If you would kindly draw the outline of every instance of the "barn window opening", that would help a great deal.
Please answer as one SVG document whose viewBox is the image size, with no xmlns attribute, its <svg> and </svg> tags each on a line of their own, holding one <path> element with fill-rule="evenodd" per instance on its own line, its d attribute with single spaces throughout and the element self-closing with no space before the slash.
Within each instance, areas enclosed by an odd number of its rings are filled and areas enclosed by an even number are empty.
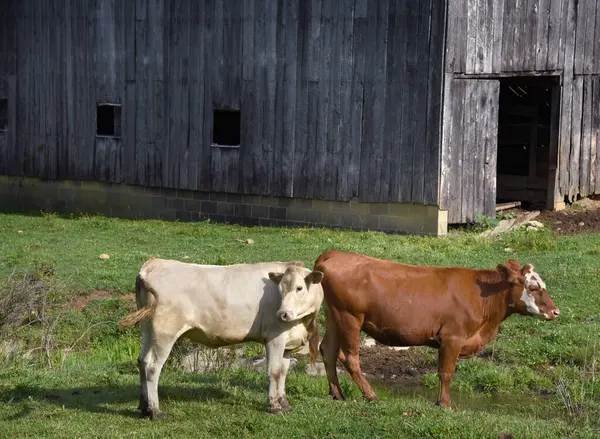
<svg viewBox="0 0 600 439">
<path fill-rule="evenodd" d="M 0 98 L 0 132 L 6 132 L 8 129 L 8 99 L 4 99 Z"/>
<path fill-rule="evenodd" d="M 238 147 L 240 146 L 241 119 L 241 114 L 239 110 L 227 109 L 215 109 L 213 115 L 213 121 L 212 142 L 213 146 Z"/>
<path fill-rule="evenodd" d="M 96 134 L 99 136 L 116 137 L 121 137 L 121 105 L 117 104 L 102 103 L 97 105 L 97 130 Z"/>
<path fill-rule="evenodd" d="M 554 190 L 550 180 L 554 178 L 557 159 L 556 155 L 558 128 L 558 100 L 556 90 L 559 86 L 557 77 L 510 77 L 500 79 L 500 88 L 498 122 L 497 187 L 497 203 L 520 201 L 526 208 L 546 208 L 549 203 L 549 197 Z"/>
</svg>

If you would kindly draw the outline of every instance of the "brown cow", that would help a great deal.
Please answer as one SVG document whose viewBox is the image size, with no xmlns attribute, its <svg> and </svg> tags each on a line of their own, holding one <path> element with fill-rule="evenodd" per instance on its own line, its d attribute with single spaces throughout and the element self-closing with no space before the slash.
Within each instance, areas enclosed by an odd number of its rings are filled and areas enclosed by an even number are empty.
<svg viewBox="0 0 600 439">
<path fill-rule="evenodd" d="M 327 308 L 326 331 L 320 348 L 330 386 L 330 393 L 334 399 L 343 399 L 336 371 L 336 358 L 341 361 L 365 397 L 372 400 L 378 399 L 361 371 L 359 360 L 360 334 L 361 329 L 382 344 L 396 346 L 429 346 L 439 349 L 438 369 L 440 381 L 439 405 L 450 407 L 449 389 L 458 358 L 470 358 L 496 336 L 500 323 L 513 313 L 540 317 L 550 321 L 559 315 L 559 311 L 546 290 L 546 286 L 531 264 L 521 265 L 513 259 L 497 266 L 497 270 L 477 270 L 455 267 L 427 267 L 406 265 L 353 253 L 330 250 L 320 255 L 314 269 L 324 273 L 323 286 Z"/>
</svg>

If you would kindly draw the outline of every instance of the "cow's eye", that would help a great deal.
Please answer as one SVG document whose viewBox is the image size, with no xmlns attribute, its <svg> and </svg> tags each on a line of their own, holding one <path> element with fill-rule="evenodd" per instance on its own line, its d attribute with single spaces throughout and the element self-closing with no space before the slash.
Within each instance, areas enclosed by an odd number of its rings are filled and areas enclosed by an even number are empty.
<svg viewBox="0 0 600 439">
<path fill-rule="evenodd" d="M 296 290 L 299 292 L 303 290 L 303 287 L 301 286 L 297 286 Z"/>
</svg>

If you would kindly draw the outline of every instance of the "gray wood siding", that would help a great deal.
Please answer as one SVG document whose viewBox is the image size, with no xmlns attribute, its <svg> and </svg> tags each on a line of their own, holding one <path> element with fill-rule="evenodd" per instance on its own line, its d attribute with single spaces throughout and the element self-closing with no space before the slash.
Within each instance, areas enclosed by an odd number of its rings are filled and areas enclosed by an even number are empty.
<svg viewBox="0 0 600 439">
<path fill-rule="evenodd" d="M 445 68 L 446 72 L 473 74 L 480 73 L 494 73 L 571 70 L 574 74 L 600 74 L 600 24 L 598 0 L 449 0 L 449 10 Z"/>
<path fill-rule="evenodd" d="M 448 209 L 448 222 L 453 223 L 462 223 L 474 221 L 478 214 L 494 216 L 496 201 L 496 173 L 498 106 L 500 85 L 498 80 L 454 79 L 447 75 L 448 81 L 446 85 L 445 113 L 449 117 L 444 122 L 442 161 L 452 165 L 442 171 L 441 198 L 447 202 L 442 208 Z"/>
<path fill-rule="evenodd" d="M 442 62 L 445 24 L 445 3 L 437 0 L 205 0 L 46 0 L 2 0 L 0 19 L 0 93 L 6 93 L 11 106 L 9 131 L 0 134 L 0 173 L 67 179 L 88 179 L 162 187 L 337 200 L 398 201 L 437 204 L 439 175 Z M 242 113 L 240 149 L 212 147 L 213 108 L 238 108 Z M 121 137 L 96 137 L 96 104 L 106 102 L 121 104 Z"/>
<path fill-rule="evenodd" d="M 446 93 L 444 99 L 443 131 L 450 134 L 444 138 L 452 142 L 450 135 L 463 136 L 468 132 L 450 125 L 454 111 L 461 111 L 446 99 L 453 99 L 450 88 L 454 77 L 489 77 L 528 74 L 560 75 L 562 88 L 560 102 L 558 158 L 558 177 L 555 199 L 560 202 L 566 196 L 571 200 L 579 194 L 583 196 L 600 192 L 598 165 L 599 161 L 597 143 L 599 124 L 600 93 L 598 89 L 600 74 L 600 0 L 448 0 L 448 26 L 445 50 Z M 442 152 L 440 206 L 448 207 L 455 203 L 469 203 L 447 192 L 449 187 L 457 187 L 460 183 L 451 179 L 459 177 L 451 171 L 456 168 L 459 154 Z M 441 151 L 449 151 L 458 146 L 444 144 Z"/>
</svg>

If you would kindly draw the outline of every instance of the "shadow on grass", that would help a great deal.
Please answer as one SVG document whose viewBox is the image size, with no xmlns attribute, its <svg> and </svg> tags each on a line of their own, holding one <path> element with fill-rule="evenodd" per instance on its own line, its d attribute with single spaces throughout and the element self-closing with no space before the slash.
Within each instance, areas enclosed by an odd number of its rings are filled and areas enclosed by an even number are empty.
<svg viewBox="0 0 600 439">
<path fill-rule="evenodd" d="M 141 413 L 138 409 L 139 385 L 110 385 L 50 388 L 21 385 L 0 394 L 0 403 L 8 404 L 23 403 L 22 409 L 18 413 L 5 417 L 4 421 L 10 421 L 25 418 L 35 410 L 28 401 L 44 401 L 65 409 L 78 410 L 93 413 L 111 414 L 133 418 L 139 418 Z M 181 385 L 159 385 L 159 397 L 161 402 L 168 401 L 184 402 L 189 401 L 202 402 L 219 401 L 226 404 L 231 400 L 230 404 L 234 404 L 232 393 L 220 387 L 221 377 L 214 375 L 207 375 L 197 374 L 191 380 L 187 378 Z M 265 393 L 265 405 L 249 402 L 250 408 L 263 412 L 266 408 L 267 394 L 267 383 L 263 386 L 252 380 L 237 376 L 233 376 L 226 380 L 229 386 L 242 388 Z M 127 404 L 132 408 L 119 409 L 112 406 Z"/>
</svg>

